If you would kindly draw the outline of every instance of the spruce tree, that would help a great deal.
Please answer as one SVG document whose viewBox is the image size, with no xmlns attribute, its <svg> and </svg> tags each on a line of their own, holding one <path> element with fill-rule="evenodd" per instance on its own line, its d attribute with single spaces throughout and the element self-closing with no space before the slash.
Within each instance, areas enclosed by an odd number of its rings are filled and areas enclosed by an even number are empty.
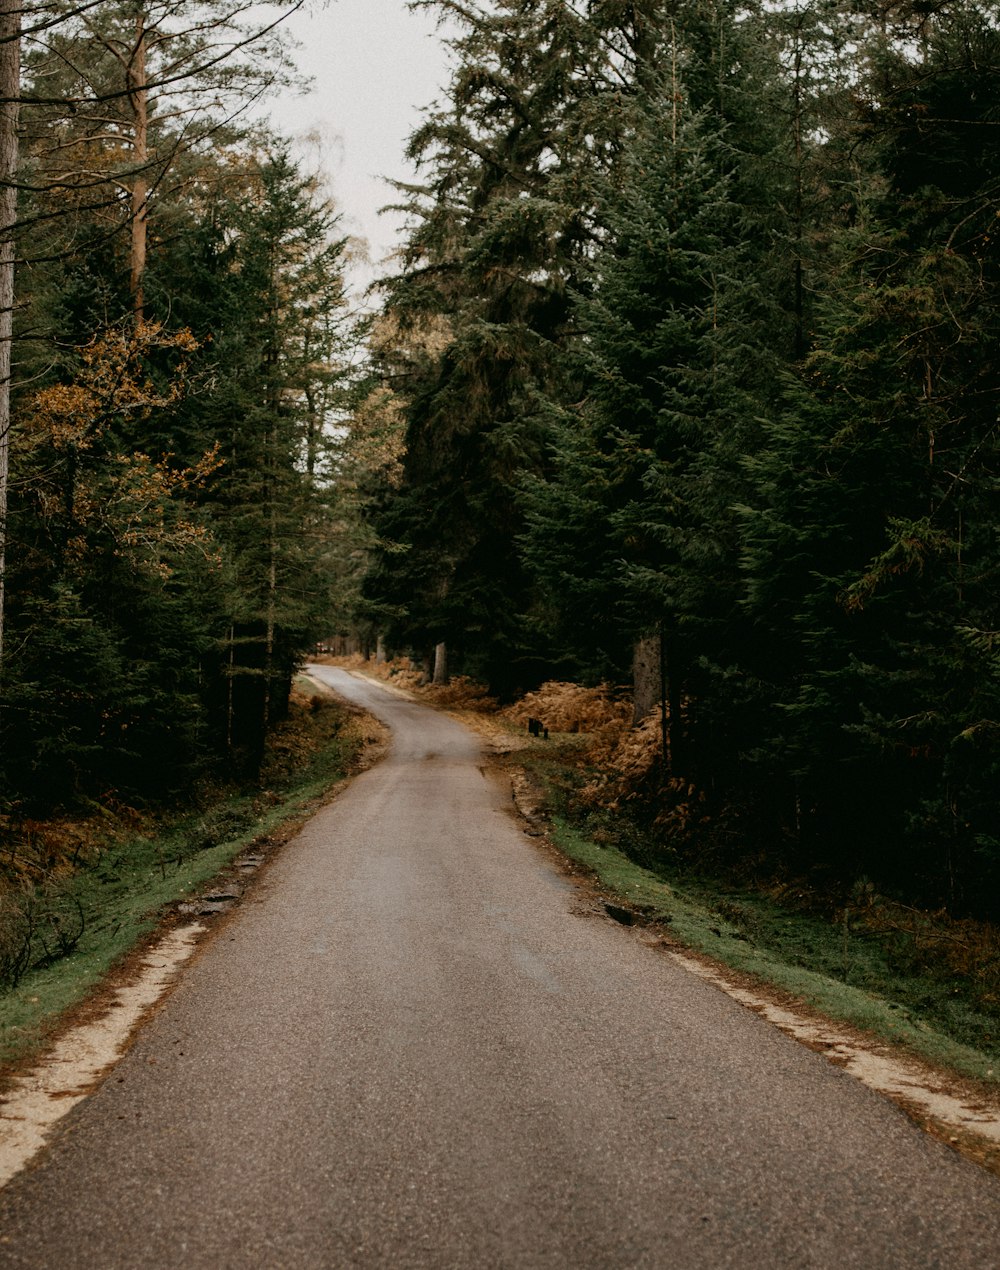
<svg viewBox="0 0 1000 1270">
<path fill-rule="evenodd" d="M 996 776 L 992 737 L 996 682 L 991 650 L 997 558 L 989 504 L 996 466 L 995 369 L 985 351 L 995 338 L 996 282 L 990 247 L 997 157 L 987 83 L 996 75 L 997 31 L 974 10 L 960 10 L 927 23 L 921 45 L 876 38 L 851 131 L 854 155 L 866 165 L 832 255 L 812 352 L 754 467 L 759 503 L 748 515 L 746 557 L 749 607 L 762 634 L 757 672 L 771 687 L 776 709 L 763 746 L 777 783 L 790 773 L 786 806 L 802 853 L 853 877 L 863 872 L 934 902 L 966 903 L 996 865 L 997 825 L 984 791 Z"/>
<path fill-rule="evenodd" d="M 636 45 L 644 38 L 645 12 L 660 6 L 595 6 L 589 17 L 555 0 L 505 0 L 492 7 L 442 3 L 435 6 L 459 24 L 449 101 L 412 138 L 411 155 L 424 163 L 425 183 L 404 191 L 413 220 L 400 274 L 386 283 L 388 313 L 415 331 L 437 324 L 447 337 L 433 360 L 388 367 L 391 383 L 405 399 L 407 419 L 403 480 L 377 520 L 384 547 L 366 583 L 371 614 L 391 617 L 390 640 L 421 652 L 444 640 L 457 647 L 458 662 L 504 694 L 542 674 L 548 650 L 539 634 L 536 591 L 514 545 L 524 522 L 518 492 L 524 478 L 547 464 L 547 423 L 538 398 L 562 393 L 564 351 L 575 337 L 569 296 L 600 234 L 594 215 L 595 176 L 615 158 L 626 116 L 617 110 L 629 90 Z"/>
<path fill-rule="evenodd" d="M 776 90 L 777 67 L 758 25 L 719 11 L 697 11 L 687 25 L 665 22 L 657 55 L 659 72 L 633 110 L 634 131 L 621 161 L 609 175 L 600 211 L 607 233 L 575 310 L 584 335 L 578 358 L 582 406 L 562 414 L 552 478 L 533 486 L 527 549 L 561 619 L 561 638 L 595 673 L 624 675 L 633 648 L 651 635 L 661 646 L 662 692 L 669 706 L 669 758 L 673 773 L 721 784 L 727 751 L 714 740 L 738 731 L 729 669 L 739 658 L 738 536 L 733 509 L 742 491 L 741 456 L 756 445 L 756 418 L 765 410 L 782 353 L 790 356 L 794 328 L 780 308 L 789 281 L 779 262 L 782 137 L 762 126 L 758 103 Z"/>
</svg>

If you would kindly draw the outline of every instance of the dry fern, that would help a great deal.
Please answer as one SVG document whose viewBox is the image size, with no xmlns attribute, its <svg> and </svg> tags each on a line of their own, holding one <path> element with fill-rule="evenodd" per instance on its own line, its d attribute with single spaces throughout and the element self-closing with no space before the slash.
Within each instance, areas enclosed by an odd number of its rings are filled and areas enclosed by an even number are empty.
<svg viewBox="0 0 1000 1270">
<path fill-rule="evenodd" d="M 605 683 L 592 689 L 568 682 L 550 681 L 503 711 L 503 717 L 513 724 L 526 728 L 530 719 L 536 719 L 552 732 L 586 733 L 603 732 L 608 729 L 618 731 L 627 726 L 631 716 L 631 704 L 615 696 Z"/>
</svg>

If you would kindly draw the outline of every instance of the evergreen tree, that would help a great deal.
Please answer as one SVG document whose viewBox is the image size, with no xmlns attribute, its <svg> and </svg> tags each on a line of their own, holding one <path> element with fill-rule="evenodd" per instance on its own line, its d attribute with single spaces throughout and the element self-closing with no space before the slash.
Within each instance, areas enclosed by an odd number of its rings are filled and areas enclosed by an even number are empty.
<svg viewBox="0 0 1000 1270">
<path fill-rule="evenodd" d="M 596 674 L 623 676 L 632 648 L 651 634 L 663 646 L 653 662 L 663 667 L 669 718 L 670 763 L 675 774 L 719 783 L 727 753 L 714 739 L 736 731 L 729 667 L 739 661 L 738 527 L 732 509 L 742 493 L 741 456 L 755 445 L 758 416 L 767 409 L 776 369 L 792 351 L 795 329 L 781 309 L 790 281 L 779 260 L 784 138 L 761 126 L 759 104 L 777 91 L 777 68 L 759 24 L 723 11 L 698 9 L 687 26 L 667 21 L 657 56 L 662 70 L 634 111 L 634 134 L 608 185 L 601 211 L 608 233 L 576 311 L 585 336 L 580 355 L 581 408 L 563 415 L 552 479 L 534 486 L 527 550 L 560 616 L 562 638 Z"/>
<path fill-rule="evenodd" d="M 188 334 L 167 335 L 148 323 L 135 329 L 113 329 L 85 353 L 75 383 L 40 389 L 21 407 L 11 510 L 12 537 L 18 548 L 11 573 L 10 610 L 11 644 L 0 723 L 5 760 L 0 782 L 3 795 L 41 806 L 64 803 L 102 791 L 163 796 L 187 783 L 204 753 L 201 732 L 204 721 L 198 694 L 200 659 L 208 645 L 201 598 L 215 568 L 212 545 L 202 518 L 191 506 L 189 493 L 209 476 L 215 464 L 214 450 L 207 452 L 193 468 L 183 469 L 131 448 L 124 435 L 175 404 L 194 343 Z"/>
<path fill-rule="evenodd" d="M 191 435 L 218 442 L 221 465 L 205 499 L 215 537 L 222 547 L 226 570 L 225 623 L 219 642 L 225 701 L 218 704 L 228 746 L 252 765 L 258 761 L 267 727 L 285 714 L 294 664 L 331 621 L 324 560 L 332 529 L 327 498 L 328 430 L 336 422 L 334 390 L 351 373 L 345 358 L 353 337 L 345 311 L 342 260 L 346 240 L 335 236 L 333 212 L 283 151 L 264 160 L 249 185 L 239 190 L 239 203 L 216 211 L 221 220 L 205 228 L 208 273 L 199 280 L 202 293 L 187 300 L 214 333 L 211 348 L 212 392 L 190 400 L 181 427 Z"/>
<path fill-rule="evenodd" d="M 407 190 L 413 222 L 400 275 L 387 283 L 387 309 L 401 325 L 447 330 L 447 342 L 432 359 L 389 366 L 390 382 L 405 396 L 407 420 L 403 481 L 387 500 L 377 524 L 384 545 L 366 584 L 372 614 L 392 617 L 391 642 L 424 650 L 443 640 L 456 646 L 465 666 L 503 694 L 539 675 L 546 650 L 534 618 L 535 590 L 513 544 L 524 523 L 517 492 L 525 475 L 545 468 L 547 445 L 545 415 L 538 408 L 538 393 L 559 394 L 564 349 L 574 336 L 569 294 L 598 236 L 594 217 L 595 175 L 613 161 L 622 121 L 616 114 L 632 73 L 626 61 L 645 31 L 645 10 L 660 6 L 597 5 L 589 17 L 556 0 L 505 0 L 492 8 L 444 3 L 435 5 L 461 27 L 453 45 L 457 62 L 447 107 L 430 116 L 411 142 L 411 156 L 422 160 L 429 177 L 422 187 Z"/>
<path fill-rule="evenodd" d="M 854 126 L 856 151 L 869 165 L 838 242 L 806 375 L 788 393 L 786 410 L 754 466 L 760 503 L 747 519 L 748 603 L 769 648 L 756 667 L 772 688 L 776 709 L 763 749 L 776 782 L 791 774 L 786 803 L 800 850 L 851 875 L 861 872 L 918 890 L 925 899 L 965 903 L 996 864 L 997 825 L 985 790 L 996 778 L 993 724 L 996 682 L 991 653 L 997 559 L 990 503 L 996 468 L 995 369 L 985 351 L 995 338 L 995 272 L 990 245 L 995 208 L 996 148 L 989 126 L 994 109 L 985 84 L 995 76 L 998 32 L 990 19 L 968 9 L 934 19 L 919 50 L 879 39 Z"/>
</svg>

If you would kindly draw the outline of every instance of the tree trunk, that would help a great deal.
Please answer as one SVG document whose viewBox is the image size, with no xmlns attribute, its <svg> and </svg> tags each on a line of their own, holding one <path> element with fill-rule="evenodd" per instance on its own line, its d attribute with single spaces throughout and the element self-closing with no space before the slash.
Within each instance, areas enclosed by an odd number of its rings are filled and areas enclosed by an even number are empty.
<svg viewBox="0 0 1000 1270">
<path fill-rule="evenodd" d="M 10 405 L 11 364 L 15 258 L 14 231 L 17 198 L 15 181 L 18 163 L 18 133 L 20 74 L 20 33 L 22 6 L 19 0 L 0 0 L 0 146 L 0 673 L 3 666 L 9 459 L 11 418 Z"/>
<path fill-rule="evenodd" d="M 676 641 L 670 631 L 661 628 L 661 724 L 665 748 L 664 757 L 673 776 L 679 775 L 685 763 L 682 707 L 682 676 L 679 670 Z M 668 746 L 669 755 L 665 752 Z"/>
<path fill-rule="evenodd" d="M 657 633 L 645 635 L 635 643 L 633 654 L 633 725 L 637 725 L 644 719 L 661 703 L 661 636 Z"/>
<path fill-rule="evenodd" d="M 146 36 L 144 24 L 144 16 L 141 12 L 136 19 L 136 45 L 127 73 L 128 94 L 134 117 L 133 155 L 136 170 L 133 178 L 131 200 L 130 284 L 134 313 L 137 320 L 142 320 L 144 307 L 143 279 L 146 267 L 148 182 L 148 113 L 146 59 Z"/>
<path fill-rule="evenodd" d="M 229 631 L 229 639 L 227 685 L 226 749 L 228 754 L 232 754 L 234 737 L 234 687 L 235 665 L 235 629 L 234 624 L 230 622 Z"/>
<path fill-rule="evenodd" d="M 446 642 L 440 642 L 435 646 L 434 658 L 433 683 L 443 685 L 449 682 Z"/>
<path fill-rule="evenodd" d="M 275 649 L 277 586 L 277 574 L 276 513 L 273 489 L 269 489 L 269 527 L 267 593 L 265 628 L 265 648 L 263 717 L 262 721 L 263 733 L 265 736 L 274 722 L 272 703 L 275 673 L 274 661 Z"/>
<path fill-rule="evenodd" d="M 375 659 L 377 665 L 382 665 L 386 663 L 387 659 L 387 655 L 385 641 L 383 635 L 379 634 L 377 637 L 376 648 L 376 655 Z"/>
</svg>

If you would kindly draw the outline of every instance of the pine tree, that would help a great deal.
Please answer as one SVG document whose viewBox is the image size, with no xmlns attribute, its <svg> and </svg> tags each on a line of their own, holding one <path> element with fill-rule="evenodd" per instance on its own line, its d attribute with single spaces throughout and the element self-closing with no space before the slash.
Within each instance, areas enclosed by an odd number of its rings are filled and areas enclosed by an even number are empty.
<svg viewBox="0 0 1000 1270">
<path fill-rule="evenodd" d="M 217 209 L 218 223 L 204 227 L 207 240 L 199 295 L 176 295 L 182 312 L 186 302 L 214 332 L 211 349 L 212 392 L 203 399 L 193 398 L 181 426 L 193 436 L 218 442 L 222 465 L 205 501 L 222 550 L 228 582 L 225 599 L 226 625 L 219 633 L 220 673 L 225 699 L 215 703 L 228 747 L 252 767 L 259 759 L 266 729 L 285 714 L 294 664 L 332 619 L 323 568 L 331 527 L 326 483 L 327 431 L 334 422 L 332 392 L 350 373 L 345 346 L 353 340 L 344 312 L 343 239 L 336 236 L 333 212 L 285 153 L 280 150 L 263 161 L 249 185 L 238 192 L 239 201 Z"/>
<path fill-rule="evenodd" d="M 665 22 L 658 54 L 660 71 L 634 112 L 635 132 L 611 178 L 600 210 L 608 231 L 576 313 L 586 336 L 580 354 L 581 408 L 563 415 L 553 478 L 534 487 L 528 550 L 560 616 L 562 638 L 595 673 L 623 675 L 634 647 L 653 637 L 662 648 L 652 660 L 668 710 L 665 740 L 673 773 L 721 783 L 726 754 L 713 738 L 737 731 L 728 669 L 739 658 L 738 526 L 732 510 L 742 491 L 741 456 L 755 445 L 756 418 L 765 410 L 782 352 L 789 357 L 795 335 L 779 304 L 788 284 L 776 255 L 782 189 L 772 173 L 781 169 L 783 138 L 761 127 L 757 102 L 776 90 L 777 69 L 758 25 L 718 11 L 697 11 L 688 26 Z"/>
</svg>

